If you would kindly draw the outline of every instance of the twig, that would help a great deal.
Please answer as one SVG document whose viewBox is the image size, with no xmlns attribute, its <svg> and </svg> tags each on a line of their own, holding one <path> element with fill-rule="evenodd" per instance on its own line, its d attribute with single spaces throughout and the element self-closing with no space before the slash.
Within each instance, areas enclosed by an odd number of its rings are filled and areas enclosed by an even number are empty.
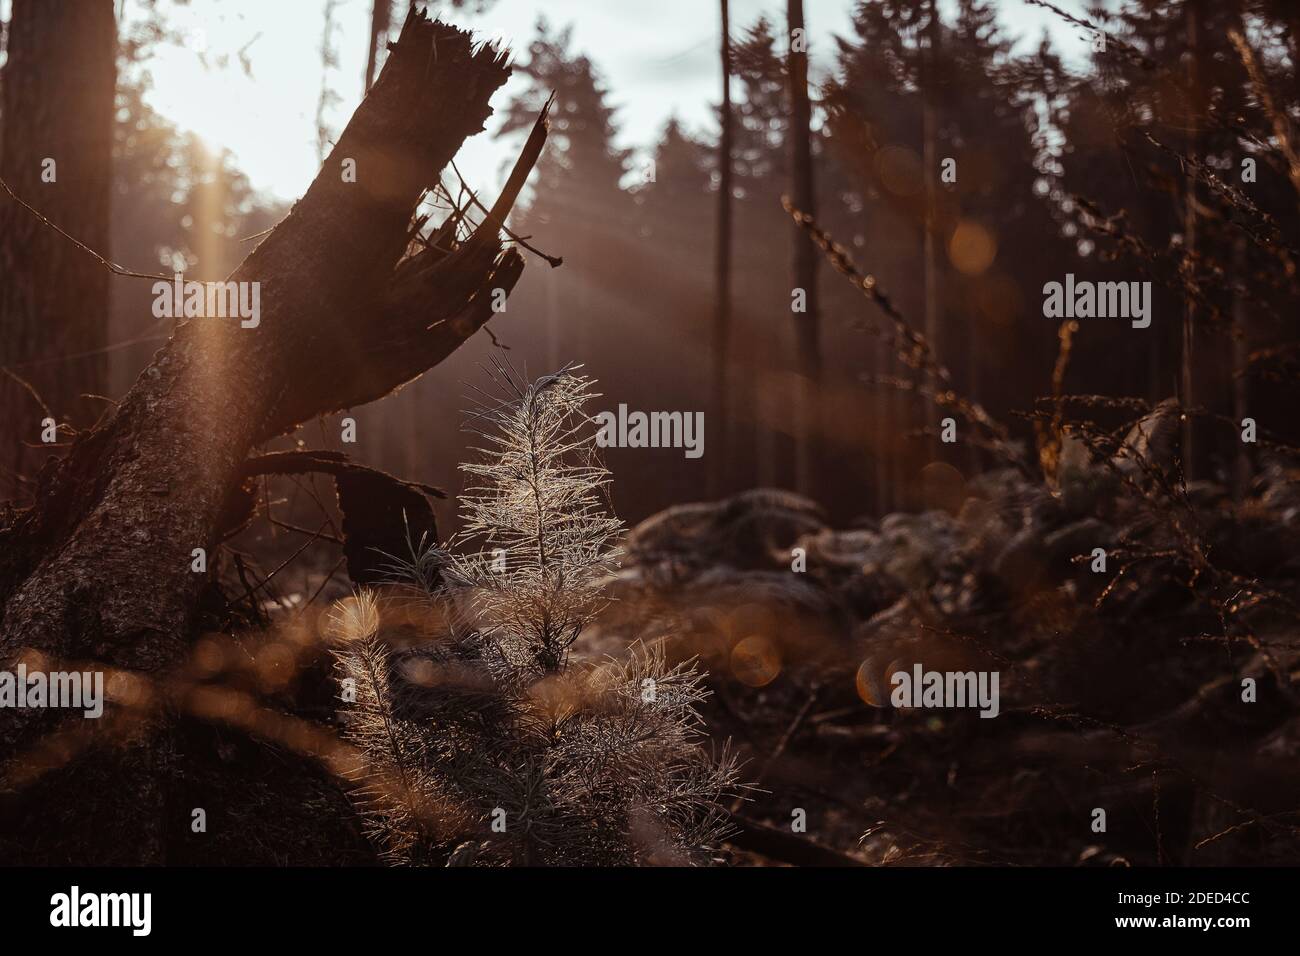
<svg viewBox="0 0 1300 956">
<path fill-rule="evenodd" d="M 511 350 L 510 346 L 499 340 L 486 322 L 482 327 L 492 341 L 493 345 L 507 351 Z"/>
<path fill-rule="evenodd" d="M 782 206 L 798 225 L 806 231 L 831 265 L 880 309 L 893 325 L 893 343 L 899 357 L 908 367 L 928 371 L 935 379 L 934 402 L 953 408 L 968 422 L 985 431 L 990 439 L 989 449 L 1027 474 L 1031 471 L 1021 456 L 1011 447 L 1009 433 L 981 405 L 958 394 L 954 388 L 951 372 L 938 359 L 925 337 L 909 326 L 901 313 L 887 294 L 881 290 L 875 276 L 861 273 L 847 250 L 817 225 L 813 217 L 797 208 L 788 196 L 782 196 Z"/>
<path fill-rule="evenodd" d="M 527 179 L 539 158 L 546 142 L 549 131 L 549 112 L 555 101 L 555 96 L 553 92 L 543 108 L 522 150 L 502 191 L 491 210 L 486 212 L 487 220 L 498 228 L 505 229 L 504 220 L 514 206 Z"/>
<path fill-rule="evenodd" d="M 309 535 L 336 543 L 341 545 L 344 543 L 341 538 L 319 531 L 314 533 L 309 530 L 280 520 L 273 517 L 268 514 L 267 517 L 268 522 L 278 527 L 305 535 Z"/>
<path fill-rule="evenodd" d="M 4 179 L 0 177 L 0 185 L 9 196 L 43 223 L 54 230 L 60 235 L 91 256 L 115 274 L 122 276 L 172 281 L 174 277 L 165 275 L 141 273 L 126 269 L 109 260 L 84 243 L 69 234 L 24 200 L 18 196 Z"/>
<path fill-rule="evenodd" d="M 757 789 L 761 786 L 772 766 L 782 755 L 814 705 L 822 688 L 819 682 L 814 681 L 810 689 L 808 697 L 789 725 L 773 750 L 764 762 L 750 788 Z M 744 798 L 738 795 L 731 805 L 730 812 L 735 815 L 745 803 Z"/>
<path fill-rule="evenodd" d="M 1090 22 L 1074 16 L 1045 0 L 1026 0 L 1031 4 L 1049 10 L 1068 22 L 1105 37 L 1107 42 L 1121 50 L 1144 69 L 1153 71 L 1159 67 L 1158 63 L 1120 38 L 1101 29 Z"/>
<path fill-rule="evenodd" d="M 346 555 L 339 558 L 329 574 L 313 594 L 303 607 L 304 610 L 312 605 L 316 599 L 323 591 L 346 560 Z"/>
<path fill-rule="evenodd" d="M 10 368 L 28 368 L 68 361 L 109 353 L 143 343 L 164 341 L 169 337 L 165 335 L 149 335 L 127 340 L 97 349 L 15 363 Z"/>
<path fill-rule="evenodd" d="M 241 553 L 235 552 L 234 556 L 238 576 L 245 589 L 246 596 L 251 613 L 259 624 L 263 623 L 264 618 L 255 598 L 255 590 L 247 579 L 247 570 Z"/>
<path fill-rule="evenodd" d="M 21 387 L 28 392 L 41 408 L 47 417 L 54 418 L 52 412 L 36 390 L 28 381 L 20 377 L 7 367 L 0 366 L 0 371 L 7 375 Z"/>
<path fill-rule="evenodd" d="M 553 268 L 563 265 L 563 257 L 550 256 L 528 243 L 525 238 L 518 235 L 502 223 L 500 227 L 512 241 L 543 259 Z M 475 206 L 486 215 L 490 215 L 489 211 L 481 202 L 473 191 L 469 192 L 471 204 Z M 460 173 L 453 158 L 450 164 L 463 186 L 466 184 L 464 178 Z"/>
<path fill-rule="evenodd" d="M 733 814 L 730 820 L 737 829 L 726 841 L 739 849 L 760 854 L 771 859 L 797 866 L 826 867 L 860 867 L 865 865 L 861 860 L 817 843 L 810 839 L 798 836 L 739 815 Z"/>
<path fill-rule="evenodd" d="M 282 570 L 299 556 L 313 544 L 320 539 L 329 522 L 324 522 L 316 533 L 295 552 L 272 571 L 254 590 L 258 590 L 268 586 L 274 577 Z"/>
<path fill-rule="evenodd" d="M 1243 63 L 1260 104 L 1272 123 L 1274 134 L 1278 141 L 1281 151 L 1287 162 L 1291 181 L 1295 189 L 1300 193 L 1300 158 L 1297 154 L 1291 140 L 1289 123 L 1283 113 L 1277 109 L 1265 77 L 1250 45 L 1238 30 L 1232 29 L 1227 33 Z"/>
</svg>

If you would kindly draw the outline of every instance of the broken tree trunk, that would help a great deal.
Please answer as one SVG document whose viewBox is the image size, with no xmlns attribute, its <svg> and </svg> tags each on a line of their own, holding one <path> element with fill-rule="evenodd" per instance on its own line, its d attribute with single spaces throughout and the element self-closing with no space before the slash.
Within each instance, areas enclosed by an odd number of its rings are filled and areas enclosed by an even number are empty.
<svg viewBox="0 0 1300 956">
<path fill-rule="evenodd" d="M 491 95 L 509 76 L 503 52 L 474 43 L 469 34 L 412 10 L 371 93 L 361 103 L 306 195 L 231 277 L 232 282 L 260 283 L 261 321 L 246 329 L 238 319 L 196 318 L 183 325 L 139 378 L 111 418 L 77 439 L 64 458 L 41 471 L 35 507 L 0 517 L 0 661 L 11 662 L 34 648 L 48 662 L 89 659 L 154 678 L 185 655 L 193 613 L 207 575 L 191 570 L 195 548 L 210 552 L 219 542 L 224 509 L 243 477 L 242 467 L 251 449 L 313 417 L 376 400 L 437 364 L 491 318 L 494 290 L 511 291 L 524 266 L 518 251 L 501 247 L 500 227 L 546 137 L 541 119 L 502 198 L 473 235 L 456 245 L 454 229 L 406 259 L 415 208 L 467 137 L 483 129 Z M 132 751 L 136 792 L 119 795 L 117 807 L 131 809 L 144 833 L 122 843 L 117 852 L 142 862 L 161 860 L 164 847 L 147 825 L 162 803 L 158 749 L 141 744 Z M 47 712 L 9 711 L 0 727 L 0 758 L 20 757 L 52 725 Z"/>
</svg>

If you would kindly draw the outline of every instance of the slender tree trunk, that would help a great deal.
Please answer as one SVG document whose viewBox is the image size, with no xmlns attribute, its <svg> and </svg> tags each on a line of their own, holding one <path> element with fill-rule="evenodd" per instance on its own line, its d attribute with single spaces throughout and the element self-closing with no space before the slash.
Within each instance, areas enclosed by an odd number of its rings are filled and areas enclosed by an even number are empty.
<svg viewBox="0 0 1300 956">
<path fill-rule="evenodd" d="M 876 462 L 877 510 L 882 516 L 892 510 L 894 483 L 894 460 L 889 438 L 898 432 L 895 411 L 895 395 L 893 391 L 878 385 L 876 406 L 880 426 L 876 431 Z M 890 375 L 892 370 L 892 360 L 889 349 L 881 342 L 877 342 L 875 362 L 875 375 L 880 378 Z"/>
<path fill-rule="evenodd" d="M 545 335 L 545 345 L 548 367 L 557 369 L 561 367 L 561 338 L 562 332 L 560 320 L 561 311 L 559 307 L 559 280 L 553 269 L 547 269 L 544 274 L 546 310 Z"/>
<path fill-rule="evenodd" d="M 116 29 L 112 0 L 14 0 L 3 80 L 3 139 L 0 143 L 0 175 L 16 193 L 77 239 L 108 255 L 115 83 Z M 109 273 L 91 258 L 70 253 L 66 242 L 6 195 L 0 194 L 0 365 L 9 371 L 0 373 L 0 500 L 29 498 L 29 483 L 47 454 L 23 443 L 40 444 L 45 417 L 80 428 L 92 425 L 105 406 L 104 400 L 83 398 L 107 392 L 106 346 L 109 303 Z"/>
<path fill-rule="evenodd" d="M 64 459 L 42 473 L 36 506 L 0 521 L 0 662 L 8 663 L 34 648 L 49 662 L 93 659 L 100 668 L 122 668 L 159 685 L 186 652 L 198 598 L 209 577 L 194 570 L 195 548 L 206 551 L 210 573 L 250 449 L 317 416 L 371 402 L 437 364 L 492 317 L 493 289 L 512 290 L 524 266 L 517 251 L 502 249 L 499 230 L 546 138 L 540 122 L 505 190 L 480 228 L 451 252 L 435 244 L 404 260 L 412 213 L 466 137 L 480 131 L 490 111 L 487 99 L 509 76 L 504 55 L 456 29 L 412 13 L 371 94 L 361 104 L 305 196 L 230 278 L 261 289 L 261 321 L 252 329 L 230 319 L 196 318 L 181 326 L 110 417 L 76 440 Z M 114 845 L 116 852 L 144 862 L 158 859 L 165 748 L 139 744 L 110 759 L 133 766 L 127 785 L 93 791 L 105 804 L 84 813 L 140 833 Z M 52 728 L 50 712 L 17 711 L 0 724 L 0 753 L 13 759 L 0 772 L 33 766 L 28 754 Z M 108 727 L 129 706 L 114 702 L 97 725 Z M 356 161 L 355 182 L 343 174 L 347 160 Z"/>
<path fill-rule="evenodd" d="M 364 91 L 368 93 L 373 83 L 376 73 L 379 55 L 384 48 L 390 27 L 392 0 L 373 0 L 370 36 L 365 77 Z"/>
<path fill-rule="evenodd" d="M 937 66 L 938 17 L 936 0 L 929 0 L 922 84 L 923 106 L 923 127 L 924 199 L 925 205 L 924 222 L 923 273 L 924 301 L 924 334 L 936 359 L 941 355 L 939 285 L 939 269 L 936 244 L 936 180 L 938 173 L 937 142 L 937 114 L 935 90 Z M 925 385 L 935 391 L 939 384 L 932 373 L 926 373 Z M 930 458 L 937 456 L 940 445 L 933 439 L 928 443 Z M 919 402 L 919 408 L 929 408 L 931 418 L 938 407 Z"/>
<path fill-rule="evenodd" d="M 712 342 L 712 417 L 717 445 L 709 471 L 711 496 L 723 494 L 729 459 L 730 428 L 728 402 L 728 342 L 731 319 L 731 283 L 733 136 L 733 115 L 731 95 L 731 54 L 729 0 L 721 0 L 721 36 L 722 100 L 720 116 L 721 129 L 718 151 L 719 180 L 715 269 L 716 295 Z"/>
<path fill-rule="evenodd" d="M 982 403 L 982 378 L 980 360 L 982 353 L 981 344 L 978 338 L 978 324 L 980 316 L 977 310 L 971 310 L 966 317 L 966 339 L 968 376 L 966 396 L 973 402 Z M 969 477 L 978 474 L 982 468 L 982 451 L 975 442 L 966 442 L 967 452 L 966 459 Z"/>
<path fill-rule="evenodd" d="M 1289 34 L 1289 49 L 1292 64 L 1300 64 L 1300 14 L 1293 14 L 1288 18 Z M 1293 65 L 1291 80 L 1292 96 L 1294 100 L 1300 100 L 1300 70 Z M 1243 25 L 1238 24 L 1238 31 L 1246 36 Z"/>
<path fill-rule="evenodd" d="M 336 96 L 330 87 L 330 71 L 337 59 L 337 51 L 334 44 L 334 35 L 336 28 L 335 16 L 340 0 L 325 0 L 323 23 L 319 52 L 321 59 L 321 86 L 318 98 L 315 119 L 316 125 L 318 161 L 322 163 L 329 152 L 332 132 L 327 125 L 327 109 Z"/>
<path fill-rule="evenodd" d="M 1168 354 L 1178 346 L 1176 340 L 1181 337 L 1181 326 L 1162 329 L 1159 325 L 1154 324 L 1147 330 L 1147 363 L 1144 382 L 1147 396 L 1153 408 L 1172 394 L 1176 394 L 1179 388 L 1176 371 L 1173 367 Z M 1146 221 L 1153 224 L 1161 221 L 1163 202 L 1163 197 L 1158 198 L 1152 191 L 1145 191 L 1137 201 L 1144 210 Z M 1137 393 L 1142 393 L 1140 384 Z"/>
<path fill-rule="evenodd" d="M 795 314 L 795 328 L 800 378 L 797 401 L 795 486 L 801 493 L 813 494 L 813 472 L 819 457 L 821 423 L 819 414 L 822 371 L 819 337 L 816 280 L 818 253 L 806 231 L 795 223 L 792 227 L 794 245 L 793 268 L 794 287 L 804 291 L 806 312 Z M 814 217 L 816 210 L 812 153 L 811 110 L 808 88 L 808 45 L 802 0 L 788 0 L 788 23 L 790 38 L 788 76 L 791 108 L 790 137 L 792 164 L 792 197 L 796 207 Z"/>
<path fill-rule="evenodd" d="M 1249 308 L 1244 296 L 1236 295 L 1233 302 L 1233 378 L 1232 383 L 1234 419 L 1239 429 L 1243 419 L 1249 415 L 1250 381 L 1247 370 L 1251 346 Z M 1234 460 L 1232 484 L 1236 500 L 1243 501 L 1248 491 L 1252 473 L 1252 464 L 1247 444 L 1238 440 Z M 1234 243 L 1233 258 L 1233 276 L 1236 283 L 1249 285 L 1249 263 L 1245 236 L 1238 235 Z"/>
<path fill-rule="evenodd" d="M 1200 45 L 1201 17 L 1200 0 L 1187 0 L 1185 8 L 1188 49 L 1188 103 L 1187 118 L 1188 156 L 1193 160 L 1199 159 L 1200 145 L 1199 126 L 1201 106 Z M 1195 305 L 1191 295 L 1185 295 L 1181 343 L 1181 370 L 1180 381 L 1181 403 L 1185 410 L 1192 408 L 1196 402 L 1194 373 L 1196 356 L 1194 331 Z M 1184 245 L 1189 267 L 1193 267 L 1197 248 L 1197 183 L 1195 171 L 1189 166 L 1186 175 L 1184 214 Z M 1196 462 L 1197 451 L 1194 441 L 1195 427 L 1193 417 L 1188 413 L 1184 417 L 1182 437 L 1182 455 L 1184 479 L 1193 480 L 1198 470 Z"/>
</svg>

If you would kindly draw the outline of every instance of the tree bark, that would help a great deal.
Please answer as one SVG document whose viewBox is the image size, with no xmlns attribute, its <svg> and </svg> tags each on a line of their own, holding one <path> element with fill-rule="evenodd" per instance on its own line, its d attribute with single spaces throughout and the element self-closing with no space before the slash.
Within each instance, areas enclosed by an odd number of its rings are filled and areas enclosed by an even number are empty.
<svg viewBox="0 0 1300 956">
<path fill-rule="evenodd" d="M 1249 305 L 1244 295 L 1234 293 L 1232 307 L 1233 331 L 1233 361 L 1232 394 L 1233 418 L 1239 430 L 1243 419 L 1250 415 L 1251 390 L 1249 360 L 1252 346 L 1252 327 Z M 1237 440 L 1233 459 L 1232 488 L 1237 502 L 1244 501 L 1248 494 L 1253 471 L 1251 457 L 1247 443 Z M 1235 282 L 1248 289 L 1251 279 L 1246 237 L 1240 235 L 1234 240 L 1232 276 Z"/>
<path fill-rule="evenodd" d="M 813 494 L 813 470 L 818 457 L 821 421 L 818 412 L 820 406 L 821 362 L 816 277 L 819 256 L 810 238 L 797 224 L 792 227 L 794 246 L 793 271 L 794 286 L 805 291 L 806 313 L 795 315 L 795 329 L 799 368 L 798 423 L 795 484 L 800 493 Z M 816 212 L 812 155 L 811 108 L 808 90 L 808 68 L 807 39 L 802 0 L 788 0 L 788 23 L 790 42 L 788 74 L 791 108 L 790 138 L 792 154 L 792 197 L 797 208 L 814 217 Z"/>
<path fill-rule="evenodd" d="M 712 339 L 712 417 L 721 440 L 710 469 L 712 495 L 720 496 L 723 492 L 728 461 L 728 440 L 730 432 L 727 399 L 728 342 L 731 319 L 731 278 L 733 138 L 733 115 L 731 95 L 731 54 L 729 0 L 721 0 L 721 34 L 722 100 L 720 114 L 721 130 L 718 151 L 719 177 L 715 270 L 715 309 Z"/>
<path fill-rule="evenodd" d="M 184 324 L 148 366 L 111 418 L 77 439 L 65 458 L 41 474 L 38 505 L 0 520 L 0 660 L 13 661 L 23 648 L 36 648 L 50 661 L 88 658 L 157 679 L 185 656 L 196 602 L 208 578 L 191 570 L 192 549 L 218 546 L 226 504 L 242 480 L 241 467 L 252 448 L 316 416 L 373 401 L 437 364 L 492 317 L 493 289 L 513 290 L 524 263 L 515 249 L 502 249 L 499 229 L 546 137 L 542 117 L 505 192 L 474 234 L 447 253 L 450 234 L 404 260 L 414 208 L 467 137 L 479 131 L 490 112 L 489 98 L 510 74 L 503 52 L 473 43 L 469 34 L 413 11 L 373 90 L 358 108 L 306 195 L 230 278 L 260 284 L 262 309 L 257 328 L 243 328 L 238 320 L 200 317 Z M 0 755 L 17 755 L 51 725 L 28 710 L 0 724 Z M 148 749 L 134 752 L 146 777 L 159 769 Z M 345 174 L 347 160 L 356 161 L 354 183 Z"/>
<path fill-rule="evenodd" d="M 8 57 L 3 76 L 3 138 L 0 142 L 0 176 L 18 194 L 75 237 L 104 253 L 108 250 L 115 81 L 116 29 L 112 0 L 70 0 L 54 4 L 44 0 L 15 0 L 9 26 Z M 70 253 L 67 242 L 6 197 L 0 204 L 0 364 L 10 371 L 0 375 L 0 500 L 30 496 L 29 483 L 48 453 L 24 443 L 40 444 L 43 418 L 48 417 L 83 428 L 92 424 L 104 407 L 102 400 L 81 398 L 106 391 L 106 344 L 109 301 L 108 272 L 91 259 Z"/>
<path fill-rule="evenodd" d="M 365 78 L 364 92 L 368 93 L 372 86 L 374 81 L 379 53 L 387 38 L 390 25 L 392 0 L 373 0 L 370 37 Z"/>
<path fill-rule="evenodd" d="M 923 240 L 924 334 L 937 361 L 942 359 L 940 339 L 939 266 L 936 242 L 937 222 L 936 178 L 938 174 L 936 83 L 937 72 L 938 14 L 936 0 L 929 0 L 925 50 L 922 61 L 923 129 L 923 159 L 925 174 Z M 938 457 L 940 446 L 936 439 L 931 438 L 928 443 L 930 458 Z M 937 392 L 939 384 L 933 373 L 926 373 L 925 385 Z"/>
<path fill-rule="evenodd" d="M 1195 378 L 1195 303 L 1190 293 L 1185 291 L 1181 343 L 1180 397 L 1184 411 L 1181 453 L 1184 479 L 1191 482 L 1198 474 L 1194 419 L 1190 412 L 1196 403 Z M 1185 10 L 1188 50 L 1187 154 L 1193 162 L 1199 161 L 1201 144 L 1198 126 L 1202 109 L 1200 47 L 1201 18 L 1200 0 L 1187 0 Z M 1185 179 L 1184 226 L 1184 246 L 1189 273 L 1185 281 L 1190 285 L 1196 267 L 1197 239 L 1197 182 L 1195 169 L 1189 164 Z"/>
</svg>

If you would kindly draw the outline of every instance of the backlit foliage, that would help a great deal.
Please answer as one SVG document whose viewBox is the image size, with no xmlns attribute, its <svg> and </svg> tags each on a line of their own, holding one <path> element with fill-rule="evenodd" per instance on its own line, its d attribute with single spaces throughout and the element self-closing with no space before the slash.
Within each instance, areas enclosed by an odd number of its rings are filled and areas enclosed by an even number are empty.
<svg viewBox="0 0 1300 956">
<path fill-rule="evenodd" d="M 570 368 L 528 384 L 504 364 L 494 368 L 495 393 L 474 414 L 472 427 L 483 438 L 482 459 L 462 466 L 475 482 L 462 499 L 465 529 L 447 550 L 412 540 L 408 556 L 391 556 L 392 587 L 381 594 L 359 594 L 338 609 L 329 628 L 341 675 L 355 691 L 355 703 L 344 703 L 348 738 L 367 757 L 356 784 L 373 835 L 393 863 L 467 865 L 695 864 L 707 862 L 728 828 L 723 803 L 736 788 L 736 763 L 728 752 L 714 757 L 697 743 L 705 731 L 696 706 L 708 695 L 693 663 L 668 664 L 660 647 L 636 642 L 624 658 L 599 662 L 570 659 L 570 648 L 603 604 L 602 587 L 615 565 L 621 524 L 608 513 L 603 492 L 610 476 L 595 458 L 590 382 Z"/>
</svg>

